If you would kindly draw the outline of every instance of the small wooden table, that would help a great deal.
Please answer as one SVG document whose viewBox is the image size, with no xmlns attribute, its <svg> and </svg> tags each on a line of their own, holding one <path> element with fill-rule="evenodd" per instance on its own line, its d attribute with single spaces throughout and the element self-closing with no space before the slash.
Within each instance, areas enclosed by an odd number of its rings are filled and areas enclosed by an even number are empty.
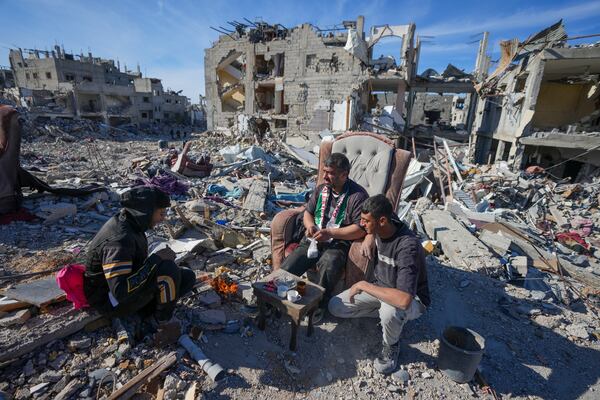
<svg viewBox="0 0 600 400">
<path fill-rule="evenodd" d="M 275 307 L 282 313 L 290 317 L 292 322 L 291 338 L 288 348 L 292 351 L 296 351 L 297 331 L 301 321 L 308 314 L 308 323 L 307 336 L 312 335 L 313 325 L 312 321 L 314 313 L 317 309 L 325 291 L 323 287 L 320 286 L 303 279 L 284 270 L 278 269 L 259 281 L 252 284 L 254 294 L 257 298 L 259 310 L 258 328 L 264 331 L 266 323 L 266 305 L 269 304 Z M 264 287 L 269 282 L 280 278 L 291 279 L 297 282 L 302 281 L 306 281 L 306 287 L 305 292 L 300 301 L 294 303 L 279 297 L 276 292 L 267 291 Z"/>
</svg>

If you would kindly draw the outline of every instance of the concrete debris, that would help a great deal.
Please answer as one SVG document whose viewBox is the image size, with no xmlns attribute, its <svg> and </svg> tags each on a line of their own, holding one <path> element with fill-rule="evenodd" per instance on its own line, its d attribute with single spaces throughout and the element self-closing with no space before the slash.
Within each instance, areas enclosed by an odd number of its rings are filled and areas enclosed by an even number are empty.
<svg viewBox="0 0 600 400">
<path fill-rule="evenodd" d="M 25 323 L 31 317 L 31 313 L 29 309 L 25 309 L 27 310 L 22 310 L 16 311 L 0 319 L 0 327 L 9 327 L 14 325 L 21 324 Z"/>
<path fill-rule="evenodd" d="M 440 210 L 429 210 L 422 215 L 423 223 L 426 231 L 432 240 L 436 240 L 440 242 L 444 254 L 451 260 L 453 265 L 464 268 L 471 271 L 480 271 L 487 274 L 497 276 L 501 267 L 500 260 L 491 253 L 487 247 L 473 236 L 469 231 L 453 218 L 450 213 Z"/>
</svg>

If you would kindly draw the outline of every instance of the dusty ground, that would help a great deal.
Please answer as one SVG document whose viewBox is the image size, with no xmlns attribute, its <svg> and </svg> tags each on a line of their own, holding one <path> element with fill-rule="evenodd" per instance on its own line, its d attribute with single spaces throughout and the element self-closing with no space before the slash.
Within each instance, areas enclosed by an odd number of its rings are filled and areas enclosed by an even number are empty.
<svg viewBox="0 0 600 400">
<path fill-rule="evenodd" d="M 296 354 L 286 351 L 289 328 L 283 321 L 276 321 L 263 332 L 257 331 L 253 338 L 243 340 L 236 336 L 217 333 L 208 335 L 209 341 L 204 347 L 208 355 L 221 361 L 223 365 L 236 371 L 236 376 L 206 392 L 206 398 L 222 399 L 290 398 L 403 398 L 412 394 L 417 398 L 455 399 L 472 397 L 472 392 L 468 385 L 457 385 L 435 368 L 439 334 L 448 324 L 470 327 L 486 338 L 486 350 L 480 369 L 490 385 L 501 398 L 598 399 L 600 356 L 599 343 L 577 342 L 570 339 L 559 329 L 551 329 L 553 324 L 559 325 L 565 316 L 571 318 L 570 312 L 546 302 L 530 300 L 526 290 L 505 285 L 494 280 L 457 270 L 445 265 L 430 261 L 429 270 L 433 303 L 428 313 L 418 320 L 407 323 L 403 336 L 400 362 L 409 372 L 412 380 L 404 387 L 392 378 L 379 376 L 372 368 L 372 360 L 379 351 L 381 334 L 376 320 L 340 320 L 330 317 L 318 326 L 313 337 L 299 336 L 299 346 Z M 543 309 L 542 314 L 533 319 L 518 313 L 511 317 L 501 312 L 502 299 L 506 299 L 513 310 L 523 306 Z M 285 369 L 286 362 L 298 368 L 300 372 L 296 377 Z M 461 289 L 461 283 L 469 281 L 469 285 Z M 422 373 L 429 373 L 432 378 L 424 378 Z"/>
<path fill-rule="evenodd" d="M 461 271 L 431 257 L 428 267 L 433 304 L 425 315 L 418 320 L 407 323 L 403 336 L 400 362 L 412 377 L 407 384 L 376 374 L 371 365 L 380 348 L 381 334 L 376 320 L 338 320 L 330 316 L 316 327 L 313 337 L 306 337 L 304 327 L 299 331 L 297 352 L 287 351 L 290 329 L 287 319 L 271 318 L 265 331 L 259 331 L 253 320 L 255 310 L 243 307 L 238 303 L 217 307 L 226 311 L 227 319 L 244 319 L 247 334 L 228 334 L 220 330 L 203 329 L 206 342 L 199 342 L 206 354 L 229 371 L 227 378 L 217 384 L 212 384 L 195 364 L 179 349 L 180 362 L 170 370 L 168 379 L 176 383 L 170 393 L 181 399 L 190 383 L 198 381 L 202 398 L 213 399 L 378 399 L 383 398 L 460 399 L 473 397 L 492 398 L 471 385 L 455 384 L 435 368 L 440 333 L 446 326 L 457 325 L 472 328 L 486 338 L 486 348 L 480 369 L 484 377 L 500 398 L 569 399 L 595 399 L 600 397 L 600 343 L 591 336 L 584 339 L 573 336 L 573 326 L 582 324 L 598 332 L 598 322 L 591 317 L 583 303 L 576 303 L 569 309 L 552 299 L 550 292 L 544 295 L 477 274 Z M 149 364 L 171 348 L 155 348 L 148 343 L 141 343 L 133 348 L 116 345 L 112 329 L 105 327 L 90 333 L 81 332 L 66 339 L 52 342 L 31 354 L 0 367 L 0 391 L 21 398 L 54 398 L 73 384 L 72 398 L 95 398 L 97 382 L 87 376 L 98 368 L 108 368 L 119 373 L 119 383 L 124 383 L 143 368 L 145 359 Z M 49 227 L 38 223 L 16 223 L 0 227 L 0 268 L 11 274 L 50 269 L 85 244 L 101 223 L 82 214 Z M 87 179 L 102 182 L 124 180 L 131 159 L 157 151 L 156 137 L 120 142 L 104 140 L 98 143 L 109 166 L 108 173 L 87 158 L 82 161 L 88 145 L 82 143 L 40 142 L 23 144 L 24 164 L 59 172 L 64 175 L 61 179 L 76 178 L 83 170 L 92 170 Z M 189 328 L 197 324 L 196 313 L 203 308 L 194 296 L 179 306 L 178 315 Z M 27 325 L 20 328 L 1 328 L 1 340 L 17 339 Z M 77 350 L 68 350 L 69 341 L 92 338 L 90 345 Z M 48 382 L 47 387 L 34 395 L 29 395 L 31 387 Z M 105 202 L 106 215 L 117 210 L 115 202 Z M 27 200 L 25 206 L 32 206 L 53 196 Z M 242 263 L 237 268 L 240 274 L 254 266 Z"/>
<path fill-rule="evenodd" d="M 566 321 L 584 317 L 549 302 L 531 299 L 527 290 L 504 284 L 482 276 L 460 271 L 431 259 L 428 267 L 433 304 L 426 314 L 418 320 L 407 323 L 403 336 L 400 362 L 412 378 L 405 386 L 393 378 L 380 376 L 372 369 L 372 360 L 379 352 L 381 334 L 376 320 L 338 320 L 329 316 L 316 327 L 314 335 L 308 338 L 304 327 L 300 329 L 297 352 L 287 351 L 290 329 L 287 319 L 271 317 L 265 331 L 259 331 L 251 320 L 252 312 L 240 314 L 238 304 L 224 305 L 229 320 L 246 316 L 249 335 L 229 334 L 219 330 L 204 330 L 206 342 L 199 342 L 206 354 L 229 371 L 227 378 L 215 385 L 189 360 L 179 362 L 169 373 L 188 383 L 196 381 L 200 385 L 203 399 L 252 399 L 333 398 L 337 399 L 372 398 L 433 398 L 459 399 L 472 397 L 474 385 L 454 383 L 435 367 L 439 334 L 448 324 L 468 327 L 482 334 L 486 340 L 486 349 L 480 368 L 485 378 L 501 398 L 570 399 L 598 399 L 600 362 L 598 342 L 569 338 L 564 329 Z M 45 379 L 38 374 L 56 369 L 51 366 L 53 357 L 67 355 L 67 362 L 58 370 L 59 376 L 81 381 L 81 392 L 91 383 L 85 373 L 106 366 L 107 356 L 118 364 L 129 361 L 132 365 L 140 363 L 139 359 L 154 360 L 170 348 L 157 349 L 143 342 L 133 349 L 116 347 L 110 327 L 89 334 L 82 332 L 66 340 L 52 343 L 0 372 L 1 386 L 17 382 L 19 388 L 29 388 Z M 178 316 L 194 325 L 194 312 L 202 307 L 192 298 L 179 307 Z M 69 339 L 82 339 L 88 337 L 93 338 L 91 349 L 72 352 L 65 350 Z M 523 309 L 541 309 L 535 317 L 525 315 Z M 29 359 L 34 367 L 29 377 L 23 376 Z M 183 395 L 186 384 L 182 382 L 179 394 Z M 479 398 L 492 398 L 478 391 Z"/>
</svg>

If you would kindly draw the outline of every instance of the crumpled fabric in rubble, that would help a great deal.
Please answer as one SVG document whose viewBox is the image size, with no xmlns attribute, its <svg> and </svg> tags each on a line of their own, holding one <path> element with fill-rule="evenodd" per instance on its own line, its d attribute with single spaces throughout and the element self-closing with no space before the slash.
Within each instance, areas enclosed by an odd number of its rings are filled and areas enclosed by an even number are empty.
<svg viewBox="0 0 600 400">
<path fill-rule="evenodd" d="M 170 175 L 157 175 L 150 179 L 140 179 L 135 183 L 138 185 L 153 186 L 157 187 L 166 193 L 170 195 L 182 195 L 186 194 L 189 188 L 188 185 L 180 181 L 174 177 Z"/>
<path fill-rule="evenodd" d="M 218 195 L 223 197 L 230 198 L 238 199 L 242 197 L 243 193 L 243 189 L 239 187 L 235 187 L 233 190 L 229 191 L 225 186 L 214 184 L 210 184 L 207 188 L 207 194 L 212 195 Z"/>
</svg>

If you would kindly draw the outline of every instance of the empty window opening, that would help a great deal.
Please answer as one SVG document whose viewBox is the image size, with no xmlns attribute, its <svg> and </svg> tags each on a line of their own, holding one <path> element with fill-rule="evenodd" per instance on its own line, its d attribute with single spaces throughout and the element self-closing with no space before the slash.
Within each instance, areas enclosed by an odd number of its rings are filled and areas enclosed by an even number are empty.
<svg viewBox="0 0 600 400">
<path fill-rule="evenodd" d="M 518 77 L 515 83 L 515 92 L 524 92 L 526 87 L 527 76 Z"/>
<path fill-rule="evenodd" d="M 441 119 L 441 111 L 437 110 L 426 110 L 428 111 L 424 111 L 425 118 L 425 122 L 428 124 L 433 124 L 437 122 Z"/>
<path fill-rule="evenodd" d="M 257 108 L 264 111 L 271 110 L 275 108 L 275 85 L 260 85 L 255 91 L 255 93 Z"/>
</svg>

